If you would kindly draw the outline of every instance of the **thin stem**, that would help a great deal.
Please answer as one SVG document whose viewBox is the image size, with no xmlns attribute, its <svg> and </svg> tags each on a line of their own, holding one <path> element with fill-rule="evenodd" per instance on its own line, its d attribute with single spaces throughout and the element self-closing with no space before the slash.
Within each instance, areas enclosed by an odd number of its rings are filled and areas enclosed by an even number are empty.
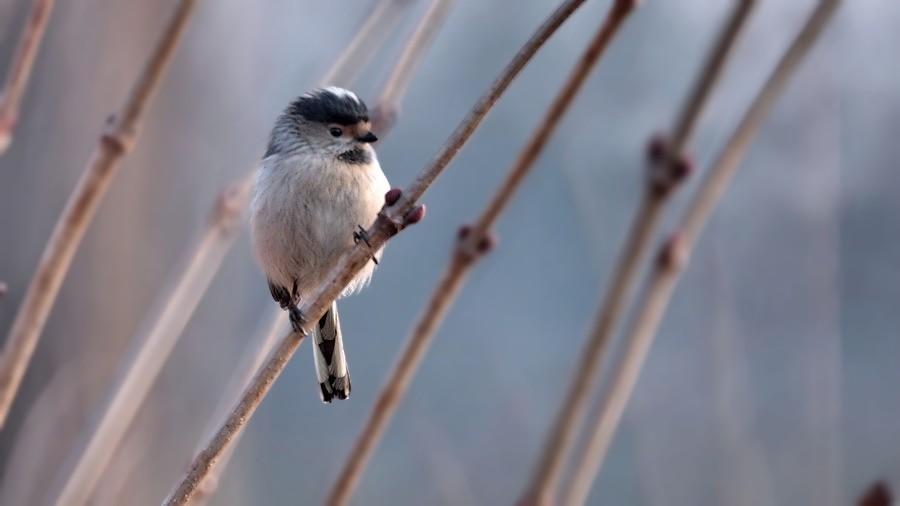
<svg viewBox="0 0 900 506">
<path fill-rule="evenodd" d="M 587 448 L 576 468 L 577 474 L 563 504 L 567 506 L 580 506 L 586 499 L 593 481 L 602 464 L 608 447 L 634 386 L 675 285 L 689 258 L 690 253 L 709 217 L 731 180 L 744 153 L 788 81 L 833 15 L 840 0 L 823 0 L 813 12 L 749 108 L 712 166 L 702 185 L 697 191 L 679 228 L 679 232 L 661 246 L 646 288 L 635 306 L 634 323 L 625 341 L 625 351 L 614 372 L 610 394 L 601 404 L 598 418 L 591 424 Z"/>
<path fill-rule="evenodd" d="M 601 25 L 547 111 L 474 226 L 464 229 L 446 271 L 433 292 L 429 302 L 400 353 L 352 450 L 325 503 L 329 506 L 343 506 L 349 502 L 367 464 L 404 396 L 444 317 L 454 301 L 473 266 L 489 249 L 491 242 L 489 232 L 533 166 L 611 40 L 634 7 L 634 1 L 620 1 L 613 4 L 606 19 Z"/>
<path fill-rule="evenodd" d="M 580 359 L 576 372 L 550 433 L 545 441 L 541 456 L 521 504 L 549 505 L 557 488 L 562 468 L 583 418 L 589 399 L 590 389 L 596 382 L 600 367 L 608 349 L 610 337 L 617 327 L 632 292 L 641 261 L 646 254 L 663 209 L 674 191 L 687 174 L 688 168 L 684 150 L 718 79 L 755 2 L 751 0 L 740 1 L 730 16 L 696 82 L 680 115 L 676 120 L 670 143 L 651 146 L 646 189 L 613 273 L 613 277 Z"/>
<path fill-rule="evenodd" d="M 284 335 L 287 330 L 288 321 L 283 316 L 283 312 L 278 306 L 273 304 L 263 316 L 259 327 L 252 341 L 248 345 L 236 370 L 212 416 L 204 433 L 203 443 L 213 436 L 217 427 L 217 422 L 228 414 L 228 410 L 238 401 L 240 395 L 253 378 L 254 373 L 262 366 L 264 360 L 278 341 L 278 337 Z M 197 492 L 190 501 L 191 506 L 198 506 L 205 503 L 214 495 L 218 488 L 219 478 L 226 468 L 236 446 L 232 445 L 204 479 Z M 198 454 L 204 449 L 201 444 L 194 453 Z M 241 433 L 237 435 L 238 439 Z"/>
<path fill-rule="evenodd" d="M 33 5 L 28 22 L 24 29 L 13 57 L 4 89 L 0 95 L 0 156 L 7 150 L 12 140 L 13 131 L 17 122 L 21 105 L 40 46 L 54 6 L 54 0 L 33 0 Z"/>
<path fill-rule="evenodd" d="M 84 447 L 78 449 L 72 464 L 62 471 L 68 473 L 56 498 L 56 504 L 83 504 L 89 497 L 109 463 L 193 314 L 242 228 L 253 180 L 252 171 L 247 177 L 230 185 L 221 193 L 212 210 L 207 227 L 158 296 L 149 313 L 131 341 L 131 346 L 118 370 L 97 422 L 88 435 Z M 344 67 L 360 60 L 361 55 L 349 54 L 356 52 L 373 53 L 379 49 L 379 40 L 364 40 L 360 42 L 357 37 L 329 71 L 329 75 L 346 75 Z M 371 16 L 384 20 L 385 13 L 377 8 Z M 402 3 L 401 0 L 383 0 L 381 5 Z M 370 28 L 362 31 L 375 34 Z M 364 26 L 373 24 L 368 20 Z"/>
<path fill-rule="evenodd" d="M 332 272 L 331 277 L 300 309 L 310 322 L 317 321 L 343 289 L 362 267 L 369 262 L 372 249 L 377 250 L 391 237 L 423 215 L 424 209 L 416 204 L 431 184 L 462 148 L 514 79 L 538 50 L 574 11 L 582 4 L 585 0 L 566 0 L 538 29 L 513 58 L 497 79 L 482 96 L 432 160 L 392 205 L 386 205 L 368 232 L 369 244 L 359 243 L 347 254 Z M 164 502 L 168 506 L 185 504 L 194 493 L 200 483 L 233 440 L 235 435 L 253 414 L 267 392 L 301 342 L 303 337 L 299 332 L 284 338 L 245 391 L 241 400 L 224 420 L 216 434 L 197 457 Z"/>
<path fill-rule="evenodd" d="M 135 145 L 142 116 L 165 71 L 184 30 L 197 0 L 178 0 L 154 49 L 118 113 L 110 119 L 88 164 L 59 219 L 43 254 L 9 334 L 0 363 L 0 428 L 4 424 L 10 408 L 72 259 L 103 195 L 124 157 Z"/>
<path fill-rule="evenodd" d="M 419 66 L 426 52 L 451 11 L 456 4 L 456 0 L 434 0 L 424 15 L 416 30 L 408 42 L 394 70 L 384 87 L 378 102 L 378 107 L 373 119 L 373 130 L 379 132 L 392 126 L 397 117 L 400 104 L 408 89 L 415 71 Z"/>
</svg>

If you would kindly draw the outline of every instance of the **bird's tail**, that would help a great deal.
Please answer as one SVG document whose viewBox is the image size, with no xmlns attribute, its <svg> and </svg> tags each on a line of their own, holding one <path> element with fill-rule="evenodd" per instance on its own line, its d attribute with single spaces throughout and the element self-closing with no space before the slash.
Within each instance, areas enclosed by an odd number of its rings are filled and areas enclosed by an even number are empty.
<svg viewBox="0 0 900 506">
<path fill-rule="evenodd" d="M 316 326 L 313 333 L 314 344 L 313 349 L 317 376 L 320 386 L 320 395 L 323 402 L 330 403 L 333 398 L 347 399 L 351 391 L 351 387 L 348 368 L 343 346 L 340 324 L 336 302 L 333 302 L 331 308 L 321 317 Z"/>
</svg>

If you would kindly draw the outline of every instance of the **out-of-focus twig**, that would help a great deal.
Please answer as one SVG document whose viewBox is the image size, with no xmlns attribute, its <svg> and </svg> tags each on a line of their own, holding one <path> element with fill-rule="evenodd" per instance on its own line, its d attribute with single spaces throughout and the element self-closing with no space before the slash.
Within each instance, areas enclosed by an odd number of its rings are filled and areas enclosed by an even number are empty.
<svg viewBox="0 0 900 506">
<path fill-rule="evenodd" d="M 392 190 L 386 197 L 386 203 L 375 222 L 366 232 L 368 244 L 362 241 L 349 251 L 332 272 L 331 279 L 318 288 L 300 309 L 309 321 L 316 321 L 362 267 L 370 261 L 371 251 L 379 249 L 392 236 L 424 216 L 424 208 L 417 203 L 441 172 L 446 168 L 484 119 L 515 78 L 541 47 L 572 13 L 582 4 L 585 0 L 565 0 L 537 30 L 480 98 L 434 157 L 407 188 L 401 192 Z M 303 332 L 288 334 L 278 345 L 244 392 L 240 401 L 222 422 L 216 434 L 197 457 L 163 503 L 170 506 L 185 504 L 195 492 L 200 483 L 233 440 L 235 435 L 252 415 L 303 339 L 307 329 Z"/>
<path fill-rule="evenodd" d="M 408 388 L 437 330 L 475 263 L 489 250 L 493 241 L 489 234 L 491 229 L 533 166 L 611 40 L 635 6 L 635 0 L 617 0 L 611 7 L 608 15 L 590 42 L 569 76 L 497 190 L 474 225 L 462 229 L 446 271 L 437 286 L 396 361 L 355 444 L 326 501 L 327 506 L 341 506 L 349 502 L 365 467 Z"/>
<path fill-rule="evenodd" d="M 576 476 L 563 504 L 567 506 L 579 506 L 585 501 L 628 400 L 675 285 L 689 258 L 691 249 L 695 244 L 713 209 L 722 196 L 747 148 L 791 76 L 828 22 L 840 0 L 822 0 L 795 39 L 747 111 L 714 163 L 694 197 L 676 233 L 661 246 L 649 276 L 649 282 L 635 306 L 633 325 L 625 340 L 623 355 L 616 365 L 613 373 L 609 396 L 601 401 L 598 418 L 590 424 L 587 447 L 576 467 Z"/>
<path fill-rule="evenodd" d="M 631 294 L 641 261 L 648 249 L 662 211 L 677 187 L 689 172 L 690 166 L 684 151 L 715 85 L 718 81 L 736 41 L 754 5 L 755 0 L 741 0 L 729 17 L 678 118 L 668 141 L 660 139 L 652 142 L 648 154 L 649 161 L 644 194 L 613 273 L 612 279 L 584 349 L 580 355 L 576 372 L 550 433 L 544 443 L 542 453 L 521 504 L 526 505 L 549 505 L 557 487 L 563 464 L 582 421 L 589 397 L 590 389 L 596 381 L 599 370 L 607 351 L 610 337 L 615 330 Z"/>
<path fill-rule="evenodd" d="M 868 488 L 858 501 L 858 506 L 891 506 L 895 505 L 893 495 L 888 485 L 882 481 L 878 481 Z"/>
<path fill-rule="evenodd" d="M 277 305 L 272 304 L 267 312 L 263 315 L 258 330 L 255 334 L 253 340 L 248 344 L 239 364 L 235 369 L 235 373 L 232 377 L 204 432 L 204 442 L 214 435 L 218 421 L 227 416 L 229 410 L 239 399 L 240 395 L 252 379 L 254 374 L 260 367 L 277 342 L 278 338 L 287 332 L 288 320 L 283 317 L 283 312 Z M 225 469 L 237 444 L 232 444 L 201 483 L 196 493 L 188 503 L 192 506 L 199 506 L 205 504 L 218 489 L 219 477 Z M 195 454 L 203 450 L 203 446 L 199 445 Z M 235 437 L 239 438 L 242 432 Z"/>
<path fill-rule="evenodd" d="M 64 469 L 68 473 L 56 504 L 81 504 L 89 497 L 149 392 L 228 252 L 233 245 L 243 224 L 253 178 L 253 171 L 244 178 L 226 187 L 215 203 L 206 228 L 174 274 L 173 278 L 164 286 L 140 328 L 136 332 L 103 406 L 102 411 L 83 448 L 79 448 L 71 471 Z M 348 55 L 348 52 L 374 53 L 380 47 L 379 40 L 364 40 L 360 42 L 357 37 L 335 64 L 329 75 L 341 76 L 349 74 L 341 67 L 354 64 L 367 57 Z M 380 5 L 408 3 L 404 0 L 382 0 L 371 16 L 386 16 Z M 368 19 L 363 26 L 368 28 L 372 23 Z M 372 27 L 361 31 L 375 33 Z"/>
<path fill-rule="evenodd" d="M 3 298 L 6 294 L 8 290 L 7 284 L 1 281 L 0 282 L 0 298 Z"/>
<path fill-rule="evenodd" d="M 361 72 L 383 44 L 389 34 L 393 32 L 399 20 L 400 14 L 413 0 L 381 0 L 365 20 L 345 49 L 321 80 L 322 86 L 333 85 L 339 85 L 355 81 Z"/>
<path fill-rule="evenodd" d="M 139 127 L 145 110 L 167 68 L 197 0 L 179 0 L 175 5 L 160 38 L 129 93 L 128 97 L 118 112 L 110 118 L 95 150 L 58 221 L 28 288 L 7 338 L 0 364 L 0 428 L 5 420 L 72 259 L 103 195 L 126 154 L 131 151 L 137 140 Z"/>
<path fill-rule="evenodd" d="M 402 100 L 411 82 L 414 73 L 438 32 L 456 3 L 456 0 L 433 0 L 428 10 L 424 15 L 416 30 L 407 44 L 393 72 L 387 81 L 378 100 L 378 104 L 372 119 L 373 130 L 379 133 L 379 137 L 383 137 L 382 131 L 390 129 L 396 120 Z"/>
<path fill-rule="evenodd" d="M 33 0 L 33 5 L 27 24 L 24 28 L 14 54 L 7 76 L 5 86 L 0 95 L 0 157 L 7 150 L 12 140 L 13 131 L 18 120 L 21 103 L 47 26 L 54 6 L 54 0 Z"/>
</svg>

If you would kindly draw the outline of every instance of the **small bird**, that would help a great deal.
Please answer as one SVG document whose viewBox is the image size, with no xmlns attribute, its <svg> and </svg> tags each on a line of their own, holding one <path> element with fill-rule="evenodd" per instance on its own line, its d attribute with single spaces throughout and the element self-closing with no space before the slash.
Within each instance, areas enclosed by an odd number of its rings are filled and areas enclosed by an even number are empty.
<svg viewBox="0 0 900 506">
<path fill-rule="evenodd" d="M 311 91 L 295 99 L 277 119 L 258 173 L 250 211 L 252 241 L 259 261 L 268 279 L 268 286 L 272 296 L 289 315 L 294 330 L 298 331 L 305 321 L 297 305 L 325 281 L 342 256 L 360 240 L 366 241 L 364 233 L 375 221 L 390 187 L 371 145 L 378 139 L 372 131 L 366 104 L 350 91 L 336 86 Z M 351 389 L 336 301 L 312 329 L 314 359 L 322 402 L 329 403 L 334 398 L 347 399 Z M 370 280 L 381 253 L 379 249 L 340 295 L 345 296 L 362 289 Z"/>
</svg>

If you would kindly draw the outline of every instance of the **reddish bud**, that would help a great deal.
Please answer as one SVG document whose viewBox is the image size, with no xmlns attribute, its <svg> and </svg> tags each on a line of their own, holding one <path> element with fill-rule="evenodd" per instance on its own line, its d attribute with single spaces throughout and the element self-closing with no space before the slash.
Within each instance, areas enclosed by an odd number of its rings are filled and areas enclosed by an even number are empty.
<svg viewBox="0 0 900 506">
<path fill-rule="evenodd" d="M 478 252 L 483 254 L 489 252 L 495 248 L 498 243 L 498 240 L 496 235 L 490 232 L 489 231 L 479 242 L 477 246 Z"/>
<path fill-rule="evenodd" d="M 415 224 L 421 221 L 425 217 L 426 213 L 426 208 L 424 204 L 420 204 L 413 208 L 404 218 L 404 225 L 410 225 Z"/>
<path fill-rule="evenodd" d="M 652 137 L 647 146 L 647 158 L 653 163 L 660 163 L 666 155 L 668 150 L 668 138 L 662 134 L 657 134 Z"/>
<path fill-rule="evenodd" d="M 385 202 L 387 206 L 391 206 L 395 204 L 400 198 L 402 194 L 402 190 L 398 188 L 391 188 L 385 195 Z"/>
</svg>

